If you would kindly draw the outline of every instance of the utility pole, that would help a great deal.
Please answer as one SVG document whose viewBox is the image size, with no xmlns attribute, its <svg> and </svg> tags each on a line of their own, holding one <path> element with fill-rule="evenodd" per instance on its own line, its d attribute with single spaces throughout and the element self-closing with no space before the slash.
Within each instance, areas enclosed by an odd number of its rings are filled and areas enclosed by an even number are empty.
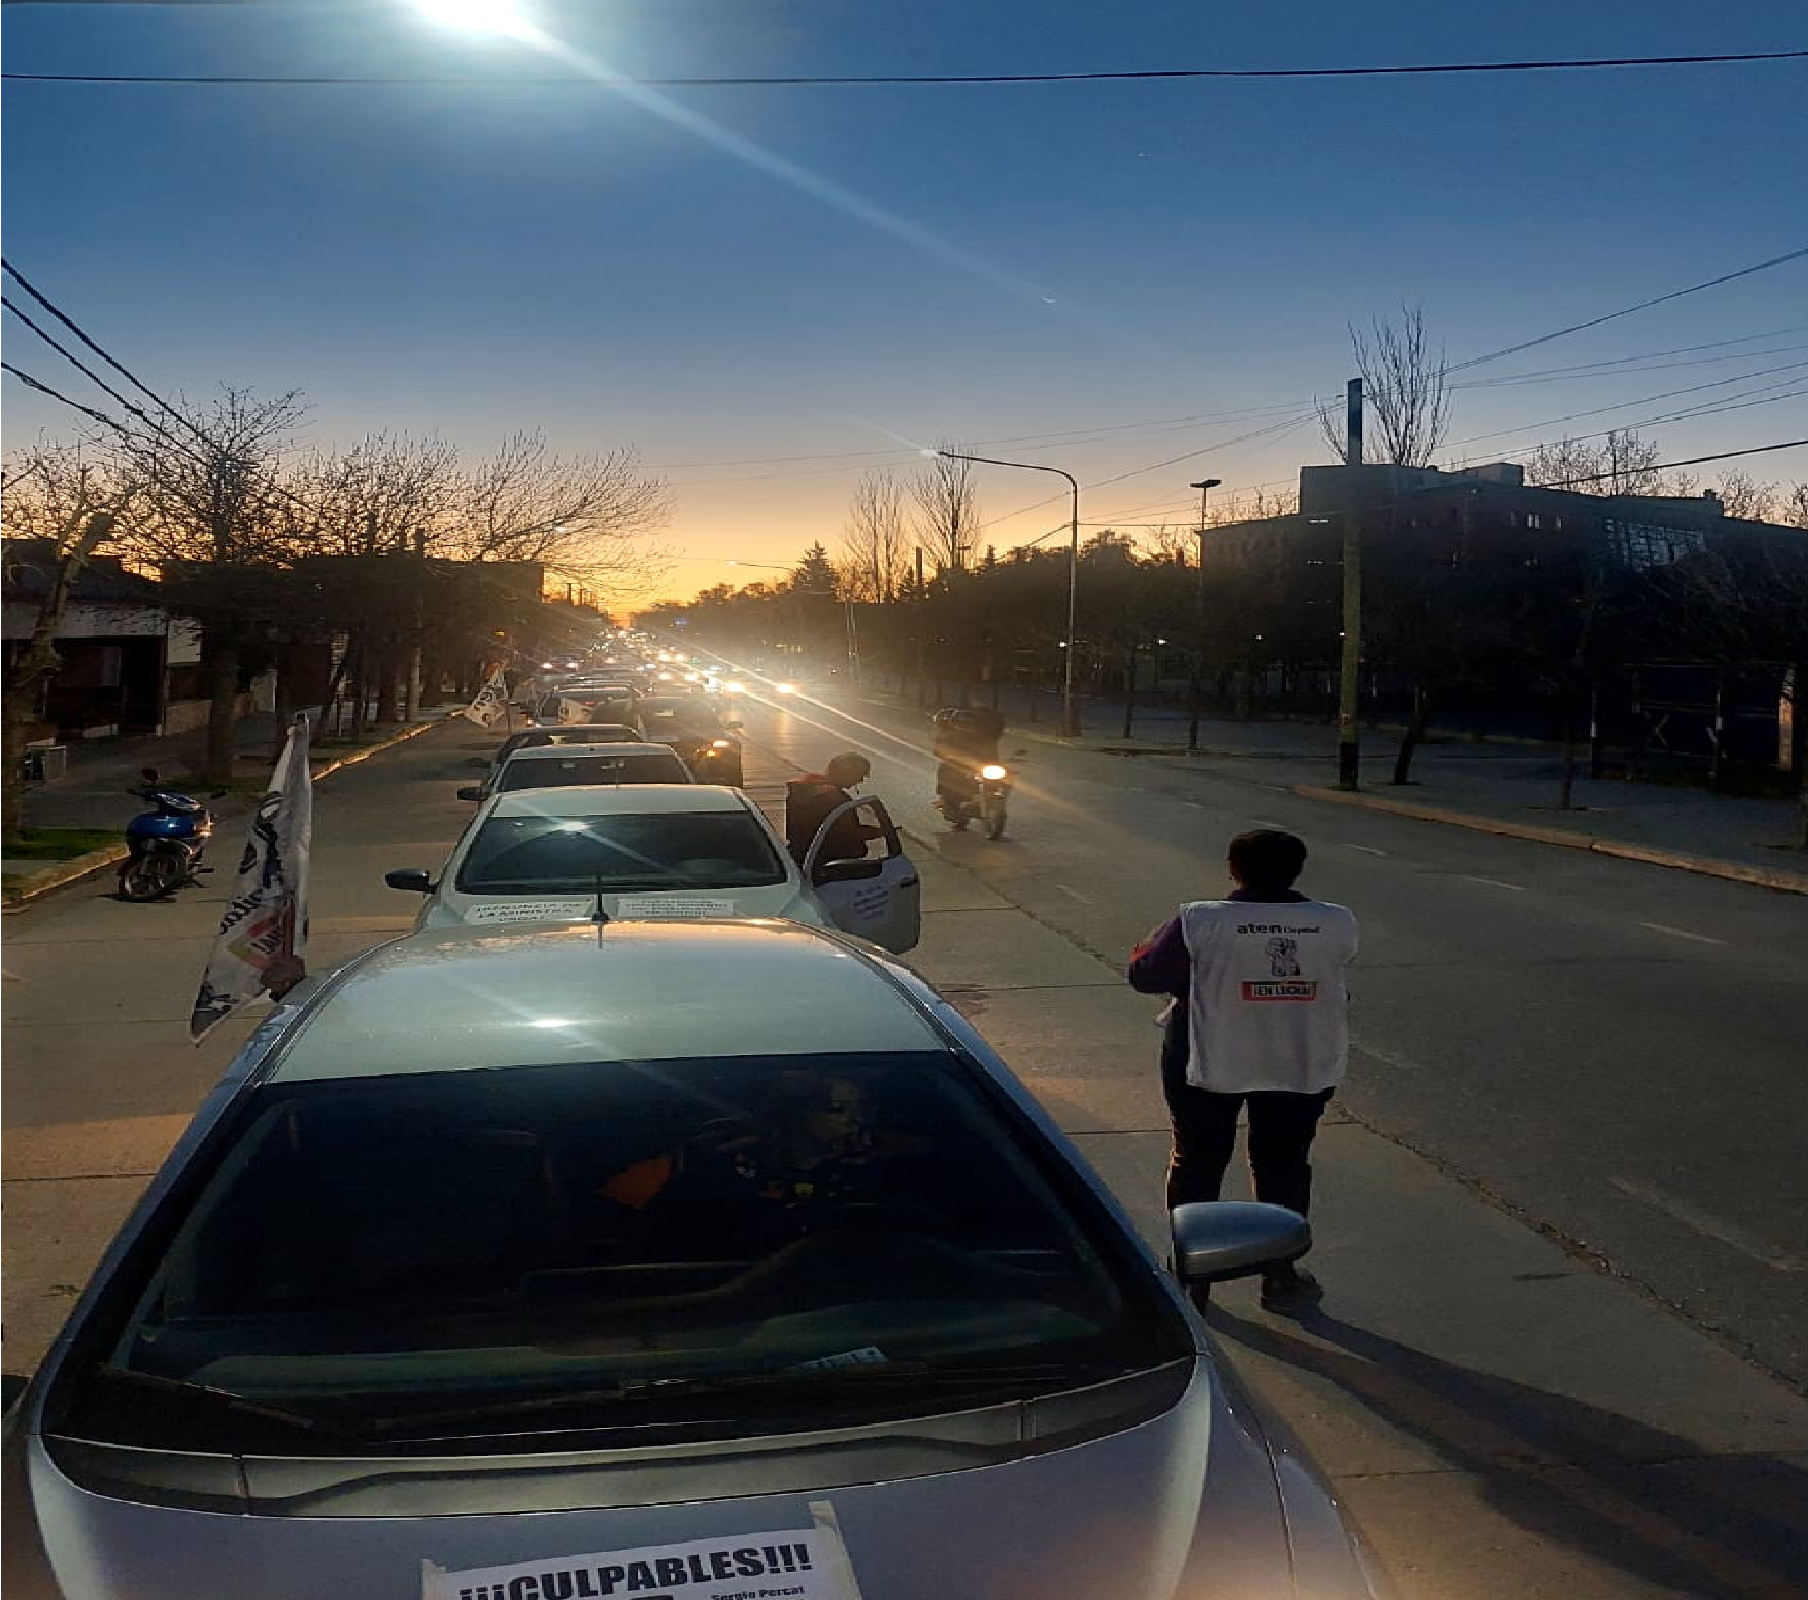
<svg viewBox="0 0 1808 1600">
<path fill-rule="evenodd" d="M 915 646 L 917 687 L 917 698 L 919 706 L 925 705 L 926 647 L 924 633 L 927 614 L 927 595 L 925 581 L 924 549 L 919 544 L 914 551 L 916 610 Z"/>
<path fill-rule="evenodd" d="M 1223 480 L 1208 478 L 1188 485 L 1200 491 L 1200 508 L 1197 535 L 1197 568 L 1195 594 L 1194 638 L 1189 680 L 1187 754 L 1198 753 L 1207 617 L 1207 594 L 1205 570 L 1208 496 L 1210 488 L 1219 486 Z"/>
<path fill-rule="evenodd" d="M 415 560 L 415 597 L 414 640 L 410 651 L 403 712 L 405 722 L 412 724 L 419 719 L 423 688 L 423 662 L 425 625 L 425 561 L 427 533 L 424 527 L 413 534 L 413 553 Z"/>
<path fill-rule="evenodd" d="M 1359 787 L 1359 699 L 1362 638 L 1361 529 L 1356 481 L 1348 479 L 1341 528 L 1342 627 L 1338 721 L 1338 789 L 1355 790 Z M 1360 377 L 1348 381 L 1346 393 L 1346 468 L 1360 468 L 1363 464 L 1363 385 Z"/>
</svg>

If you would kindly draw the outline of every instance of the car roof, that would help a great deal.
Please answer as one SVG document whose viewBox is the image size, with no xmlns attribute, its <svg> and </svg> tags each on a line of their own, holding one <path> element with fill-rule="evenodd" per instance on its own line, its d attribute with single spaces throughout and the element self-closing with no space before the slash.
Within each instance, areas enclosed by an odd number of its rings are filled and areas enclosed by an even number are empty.
<svg viewBox="0 0 1808 1600">
<path fill-rule="evenodd" d="M 576 723 L 570 724 L 554 723 L 517 731 L 508 736 L 510 740 L 519 741 L 551 735 L 557 735 L 575 744 L 586 743 L 584 736 L 606 731 L 612 733 L 626 732 L 632 734 L 634 730 L 629 725 L 620 723 Z M 637 740 L 623 741 L 609 740 L 601 742 L 616 743 L 641 742 Z"/>
<path fill-rule="evenodd" d="M 835 935 L 786 920 L 633 921 L 501 929 L 469 926 L 424 931 L 379 947 L 328 983 L 287 1036 L 271 1082 L 314 1081 L 559 1063 L 928 1051 L 949 1048 L 924 1011 L 877 961 Z"/>
<path fill-rule="evenodd" d="M 507 763 L 525 762 L 567 761 L 588 756 L 614 758 L 633 756 L 651 756 L 678 760 L 669 745 L 658 743 L 619 741 L 605 741 L 595 743 L 577 742 L 523 746 L 509 752 Z"/>
<path fill-rule="evenodd" d="M 496 796 L 487 820 L 550 815 L 571 817 L 613 815 L 685 814 L 701 812 L 743 812 L 758 815 L 748 800 L 736 789 L 719 785 L 674 784 L 662 785 L 570 786 L 560 788 L 515 790 Z M 670 754 L 669 748 L 660 746 L 661 753 Z"/>
</svg>

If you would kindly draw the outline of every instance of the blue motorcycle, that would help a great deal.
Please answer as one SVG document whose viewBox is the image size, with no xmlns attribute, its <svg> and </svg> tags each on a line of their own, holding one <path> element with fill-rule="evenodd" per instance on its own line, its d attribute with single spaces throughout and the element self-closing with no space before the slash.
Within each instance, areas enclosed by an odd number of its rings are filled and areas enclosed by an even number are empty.
<svg viewBox="0 0 1808 1600">
<path fill-rule="evenodd" d="M 132 819 L 125 832 L 130 854 L 118 871 L 118 898 L 132 903 L 163 899 L 191 882 L 201 872 L 204 849 L 213 832 L 213 817 L 202 803 L 186 795 L 158 787 L 159 775 L 155 768 L 141 769 L 144 786 L 126 792 L 148 803 L 149 809 Z"/>
</svg>

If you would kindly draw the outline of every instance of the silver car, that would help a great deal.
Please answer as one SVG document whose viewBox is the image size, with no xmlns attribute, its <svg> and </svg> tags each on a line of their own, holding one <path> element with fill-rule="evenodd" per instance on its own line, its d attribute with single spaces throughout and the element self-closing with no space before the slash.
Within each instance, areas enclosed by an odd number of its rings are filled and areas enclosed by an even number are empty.
<svg viewBox="0 0 1808 1600">
<path fill-rule="evenodd" d="M 19 1408 L 5 1449 L 7 1600 L 557 1600 L 593 1596 L 829 1600 L 1371 1600 L 1385 1590 L 1321 1481 L 1222 1368 L 1187 1298 L 1032 1098 L 957 1013 L 908 971 L 836 934 L 785 923 L 717 923 L 423 932 L 365 954 L 271 1016 L 213 1092 L 107 1255 Z M 1306 1247 L 1304 1221 L 1272 1207 L 1212 1203 L 1176 1212 L 1174 1256 L 1193 1281 L 1242 1275 Z"/>
</svg>

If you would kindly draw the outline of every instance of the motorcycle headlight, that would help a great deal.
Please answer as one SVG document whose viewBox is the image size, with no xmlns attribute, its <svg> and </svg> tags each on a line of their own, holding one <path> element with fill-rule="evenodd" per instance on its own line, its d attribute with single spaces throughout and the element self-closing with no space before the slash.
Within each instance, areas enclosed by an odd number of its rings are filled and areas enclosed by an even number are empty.
<svg viewBox="0 0 1808 1600">
<path fill-rule="evenodd" d="M 989 764 L 980 769 L 981 778 L 990 781 L 997 781 L 1005 779 L 1008 775 L 1007 769 L 1001 765 Z"/>
<path fill-rule="evenodd" d="M 732 742 L 726 739 L 716 739 L 711 742 L 711 749 L 717 751 L 724 751 L 732 748 Z"/>
</svg>

